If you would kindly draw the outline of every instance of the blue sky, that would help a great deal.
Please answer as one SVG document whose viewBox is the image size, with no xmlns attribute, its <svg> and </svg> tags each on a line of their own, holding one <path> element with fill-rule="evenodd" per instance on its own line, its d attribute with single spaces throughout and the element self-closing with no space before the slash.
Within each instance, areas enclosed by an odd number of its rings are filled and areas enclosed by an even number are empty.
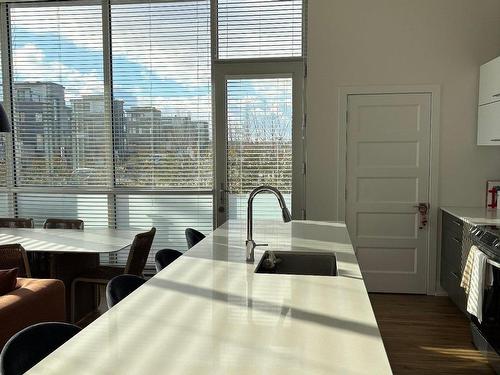
<svg viewBox="0 0 500 375">
<path fill-rule="evenodd" d="M 14 77 L 17 81 L 32 80 L 50 81 L 62 84 L 68 90 L 77 89 L 84 83 L 75 81 L 72 75 L 65 75 L 63 70 L 53 68 L 61 64 L 70 69 L 79 72 L 82 77 L 89 76 L 94 77 L 92 85 L 96 86 L 91 90 L 97 94 L 102 93 L 103 81 L 103 60 L 102 51 L 79 46 L 69 39 L 54 33 L 36 33 L 18 27 L 15 31 L 15 38 L 13 43 L 14 55 L 19 57 L 18 64 L 14 64 Z M 114 59 L 114 94 L 117 99 L 123 99 L 128 107 L 143 104 L 138 101 L 137 97 L 148 97 L 152 95 L 156 97 L 173 98 L 180 96 L 208 96 L 210 91 L 207 85 L 196 86 L 183 84 L 182 79 L 176 78 L 173 74 L 172 79 L 161 77 L 153 70 L 147 66 L 136 62 L 123 56 L 117 55 Z M 42 53 L 37 61 L 38 73 L 33 74 L 34 68 L 32 62 L 27 55 L 32 53 L 33 46 Z M 82 58 L 74 58 L 78 55 Z M 57 49 L 52 48 L 57 45 Z"/>
</svg>

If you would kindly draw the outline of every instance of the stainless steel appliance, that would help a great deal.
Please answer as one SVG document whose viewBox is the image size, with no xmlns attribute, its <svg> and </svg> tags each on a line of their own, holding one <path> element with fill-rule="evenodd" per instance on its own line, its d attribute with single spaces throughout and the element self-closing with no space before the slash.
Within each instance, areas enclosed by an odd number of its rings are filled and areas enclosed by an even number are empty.
<svg viewBox="0 0 500 375">
<path fill-rule="evenodd" d="M 473 342 L 476 347 L 486 356 L 497 374 L 500 374 L 500 228 L 495 226 L 476 226 L 471 229 L 471 235 L 472 243 L 476 246 L 489 257 L 490 262 L 493 266 L 493 286 L 486 289 L 484 293 L 483 310 L 483 320 L 480 324 L 475 316 L 471 316 L 471 326 Z"/>
</svg>

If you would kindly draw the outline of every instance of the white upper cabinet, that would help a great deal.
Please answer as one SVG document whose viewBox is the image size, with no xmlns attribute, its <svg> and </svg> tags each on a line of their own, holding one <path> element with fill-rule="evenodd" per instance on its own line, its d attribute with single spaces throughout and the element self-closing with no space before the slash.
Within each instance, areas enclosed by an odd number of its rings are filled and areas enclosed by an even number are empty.
<svg viewBox="0 0 500 375">
<path fill-rule="evenodd" d="M 481 66 L 480 71 L 480 78 L 479 101 L 479 105 L 482 105 L 498 101 L 500 101 L 500 57 L 499 57 Z"/>
<path fill-rule="evenodd" d="M 500 102 L 495 102 L 488 104 L 479 106 L 478 115 L 478 128 L 477 145 L 495 145 L 500 146 Z"/>
<path fill-rule="evenodd" d="M 479 107 L 478 112 L 478 126 L 477 145 L 495 145 L 500 146 L 500 57 L 499 57 L 481 66 L 480 71 Z"/>
</svg>

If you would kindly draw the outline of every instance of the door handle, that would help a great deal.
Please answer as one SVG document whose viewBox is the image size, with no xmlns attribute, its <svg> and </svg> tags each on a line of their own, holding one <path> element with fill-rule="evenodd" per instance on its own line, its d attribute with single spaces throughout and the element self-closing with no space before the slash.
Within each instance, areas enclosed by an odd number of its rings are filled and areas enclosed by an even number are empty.
<svg viewBox="0 0 500 375">
<path fill-rule="evenodd" d="M 419 229 L 423 229 L 427 224 L 428 220 L 428 216 L 429 204 L 427 203 L 418 203 L 420 204 L 413 206 L 416 208 L 417 208 L 419 213 L 420 219 Z"/>
<path fill-rule="evenodd" d="M 219 212 L 224 212 L 226 201 L 226 194 L 230 194 L 234 193 L 234 192 L 226 188 L 226 184 L 221 182 L 219 191 L 220 203 Z"/>
</svg>

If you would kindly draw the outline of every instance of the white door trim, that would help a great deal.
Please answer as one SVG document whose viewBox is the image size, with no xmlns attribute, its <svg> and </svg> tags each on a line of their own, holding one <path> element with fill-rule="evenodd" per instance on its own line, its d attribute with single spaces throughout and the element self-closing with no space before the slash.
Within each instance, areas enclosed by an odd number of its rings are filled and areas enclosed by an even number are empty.
<svg viewBox="0 0 500 375">
<path fill-rule="evenodd" d="M 437 85 L 398 85 L 394 86 L 356 86 L 339 88 L 338 103 L 338 144 L 337 193 L 336 201 L 337 213 L 337 218 L 345 221 L 346 215 L 345 198 L 347 167 L 347 121 L 348 95 L 391 94 L 431 94 L 431 124 L 430 157 L 429 196 L 430 209 L 429 214 L 429 230 L 427 272 L 427 295 L 434 295 L 437 291 L 437 268 L 439 264 L 437 242 L 438 236 L 439 180 L 439 146 L 440 124 L 440 107 L 441 87 Z"/>
</svg>

